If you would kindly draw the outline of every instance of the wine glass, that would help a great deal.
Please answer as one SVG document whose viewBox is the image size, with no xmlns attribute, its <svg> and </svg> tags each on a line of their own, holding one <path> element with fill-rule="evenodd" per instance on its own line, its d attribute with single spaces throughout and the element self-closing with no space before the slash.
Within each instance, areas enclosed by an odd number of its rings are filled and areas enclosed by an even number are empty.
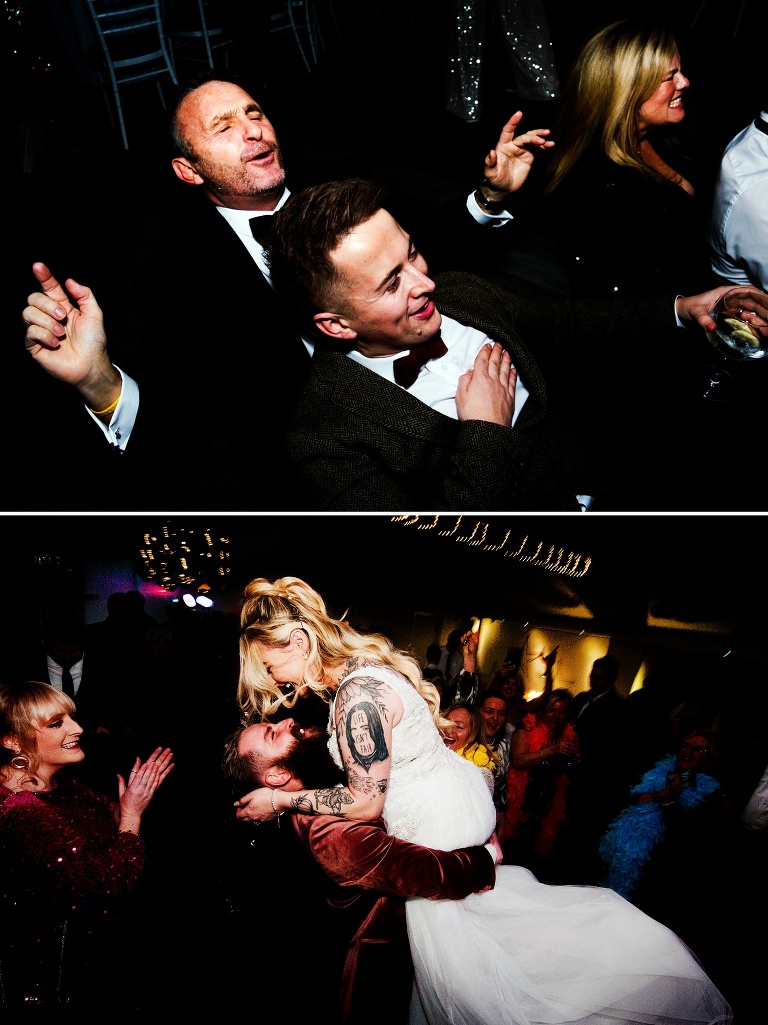
<svg viewBox="0 0 768 1025">
<path fill-rule="evenodd" d="M 720 401 L 734 398 L 737 392 L 737 384 L 732 370 L 727 367 L 734 362 L 742 364 L 761 359 L 768 353 L 768 333 L 765 329 L 765 321 L 749 308 L 757 303 L 765 305 L 765 295 L 760 290 L 750 286 L 739 286 L 726 291 L 708 312 L 715 322 L 717 330 L 707 333 L 707 337 L 719 356 L 719 364 L 707 364 L 698 368 L 694 373 L 693 384 L 703 397 L 711 400 Z"/>
</svg>

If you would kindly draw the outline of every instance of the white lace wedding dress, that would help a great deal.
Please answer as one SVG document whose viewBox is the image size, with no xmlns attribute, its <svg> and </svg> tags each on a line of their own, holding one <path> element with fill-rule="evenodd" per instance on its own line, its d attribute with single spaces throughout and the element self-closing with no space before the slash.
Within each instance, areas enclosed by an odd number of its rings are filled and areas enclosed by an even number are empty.
<svg viewBox="0 0 768 1025">
<path fill-rule="evenodd" d="M 408 900 L 407 920 L 418 991 L 430 1025 L 522 1025 L 568 1023 L 583 1025 L 728 1023 L 733 1019 L 728 1004 L 677 936 L 611 890 L 592 886 L 550 886 L 539 883 L 526 868 L 500 865 L 493 890 L 458 901 Z M 387 668 L 367 666 L 349 676 L 374 676 L 392 686 L 403 701 L 404 715 L 393 731 L 391 777 L 384 811 L 389 832 L 407 840 L 443 850 L 485 843 L 495 826 L 495 809 L 479 767 L 444 747 L 425 702 L 405 678 Z M 337 763 L 341 762 L 334 734 L 328 744 Z"/>
</svg>

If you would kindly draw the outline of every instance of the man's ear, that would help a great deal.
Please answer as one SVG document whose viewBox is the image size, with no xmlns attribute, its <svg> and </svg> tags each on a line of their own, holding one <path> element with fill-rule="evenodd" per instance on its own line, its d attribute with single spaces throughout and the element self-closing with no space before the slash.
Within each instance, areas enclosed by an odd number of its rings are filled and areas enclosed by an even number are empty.
<svg viewBox="0 0 768 1025">
<path fill-rule="evenodd" d="M 287 770 L 275 766 L 268 770 L 264 776 L 264 781 L 265 785 L 273 789 L 279 789 L 286 785 L 292 778 L 291 773 Z"/>
<path fill-rule="evenodd" d="M 177 177 L 181 180 L 188 183 L 196 185 L 202 185 L 205 181 L 197 172 L 191 163 L 185 157 L 177 157 L 172 159 L 172 167 Z"/>
<path fill-rule="evenodd" d="M 327 312 L 315 314 L 313 319 L 318 329 L 336 341 L 342 340 L 351 341 L 357 338 L 357 333 L 350 327 L 348 322 L 344 317 Z"/>
</svg>

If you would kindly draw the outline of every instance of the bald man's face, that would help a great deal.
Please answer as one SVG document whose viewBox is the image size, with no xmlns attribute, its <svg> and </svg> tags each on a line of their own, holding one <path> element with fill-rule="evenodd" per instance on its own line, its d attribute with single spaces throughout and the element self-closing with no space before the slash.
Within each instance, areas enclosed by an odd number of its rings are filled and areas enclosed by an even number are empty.
<svg viewBox="0 0 768 1025">
<path fill-rule="evenodd" d="M 184 136 L 194 153 L 194 161 L 180 161 L 195 174 L 194 183 L 203 186 L 215 203 L 236 209 L 272 209 L 282 193 L 285 177 L 280 148 L 274 128 L 257 102 L 249 94 L 233 83 L 217 81 L 206 83 L 186 96 L 178 109 L 177 120 Z"/>
</svg>

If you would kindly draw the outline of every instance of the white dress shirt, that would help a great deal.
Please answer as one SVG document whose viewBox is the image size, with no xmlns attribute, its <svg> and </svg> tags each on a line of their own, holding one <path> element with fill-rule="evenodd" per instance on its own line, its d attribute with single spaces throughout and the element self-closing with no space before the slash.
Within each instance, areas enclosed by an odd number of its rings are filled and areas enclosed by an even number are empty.
<svg viewBox="0 0 768 1025">
<path fill-rule="evenodd" d="M 715 189 L 708 239 L 712 252 L 711 266 L 716 276 L 727 283 L 752 285 L 768 290 L 768 111 L 762 111 L 758 119 L 761 128 L 753 122 L 731 140 L 724 153 Z"/>
<path fill-rule="evenodd" d="M 414 384 L 408 389 L 410 393 L 437 411 L 458 420 L 455 398 L 460 377 L 474 365 L 474 361 L 483 346 L 493 341 L 482 332 L 443 315 L 441 335 L 448 351 L 441 357 L 430 361 L 421 368 Z M 393 362 L 404 353 L 389 356 L 367 357 L 356 350 L 348 352 L 348 357 L 395 383 Z M 529 392 L 519 375 L 515 387 L 515 406 L 512 421 L 513 427 Z"/>
<path fill-rule="evenodd" d="M 48 675 L 51 685 L 57 689 L 62 691 L 62 666 L 49 656 L 47 656 Z M 83 668 L 83 657 L 71 666 L 70 672 L 72 678 L 75 696 L 77 694 L 80 685 Z"/>
</svg>

